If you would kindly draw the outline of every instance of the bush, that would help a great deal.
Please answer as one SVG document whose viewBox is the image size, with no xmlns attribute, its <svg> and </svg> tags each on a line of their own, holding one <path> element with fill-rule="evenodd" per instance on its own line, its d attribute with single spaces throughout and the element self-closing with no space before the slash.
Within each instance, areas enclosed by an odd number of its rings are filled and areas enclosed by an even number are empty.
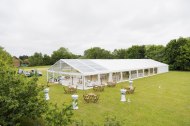
<svg viewBox="0 0 190 126">
<path fill-rule="evenodd" d="M 63 104 L 63 107 L 60 111 L 56 104 L 55 105 L 51 105 L 49 111 L 48 109 L 46 116 L 45 114 L 46 125 L 49 126 L 66 126 L 72 123 L 72 119 L 71 118 L 73 115 L 72 109 L 72 105 L 67 105 Z"/>
<path fill-rule="evenodd" d="M 32 119 L 35 120 L 39 118 L 46 112 L 47 108 L 47 103 L 45 100 L 44 95 L 43 88 L 38 86 L 37 83 L 38 78 L 33 77 L 29 79 L 21 75 L 17 74 L 15 69 L 11 67 L 6 65 L 1 59 L 0 61 L 0 111 L 0 125 L 6 126 L 7 125 L 19 125 L 23 119 L 24 118 Z"/>
</svg>

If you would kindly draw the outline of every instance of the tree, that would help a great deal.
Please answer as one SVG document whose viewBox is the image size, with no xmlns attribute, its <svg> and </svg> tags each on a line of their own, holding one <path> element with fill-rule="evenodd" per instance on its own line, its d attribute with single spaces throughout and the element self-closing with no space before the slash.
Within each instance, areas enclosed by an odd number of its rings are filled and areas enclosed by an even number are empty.
<svg viewBox="0 0 190 126">
<path fill-rule="evenodd" d="M 23 56 L 19 56 L 19 59 L 23 61 L 25 61 L 23 60 L 30 58 L 26 55 L 21 55 Z"/>
<path fill-rule="evenodd" d="M 146 48 L 145 57 L 151 59 L 153 59 L 157 61 L 163 62 L 164 60 L 164 53 L 165 47 L 161 45 L 149 45 L 144 48 Z"/>
<path fill-rule="evenodd" d="M 140 46 L 137 45 L 133 46 L 130 48 L 128 48 L 127 53 L 127 58 L 132 59 L 141 59 L 145 58 L 145 46 L 144 45 Z"/>
<path fill-rule="evenodd" d="M 190 39 L 188 38 L 184 38 L 180 37 L 180 38 L 172 40 L 167 44 L 165 51 L 166 63 L 168 63 L 170 65 L 170 69 L 179 70 L 190 70 L 190 50 L 189 52 L 190 48 Z"/>
<path fill-rule="evenodd" d="M 43 57 L 42 53 L 39 53 L 35 52 L 34 55 L 29 57 L 29 62 L 30 64 L 28 65 L 33 66 L 38 66 L 43 65 Z"/>
<path fill-rule="evenodd" d="M 21 62 L 21 66 L 28 66 L 29 64 L 29 62 L 28 58 L 30 58 L 26 55 L 21 55 L 23 56 L 19 56 L 20 62 Z"/>
<path fill-rule="evenodd" d="M 70 52 L 69 51 L 67 48 L 62 47 L 60 48 L 56 51 L 55 50 L 51 56 L 52 62 L 53 63 L 54 63 L 59 60 L 62 59 L 69 59 L 74 58 L 72 56 L 74 55 Z"/>
<path fill-rule="evenodd" d="M 48 55 L 46 53 L 43 57 L 43 65 L 51 65 L 52 64 L 51 59 L 52 58 Z"/>
<path fill-rule="evenodd" d="M 24 59 L 22 62 L 23 67 L 24 66 L 28 66 L 30 63 L 29 64 L 29 59 Z"/>
<path fill-rule="evenodd" d="M 113 54 L 113 57 L 117 59 L 126 59 L 128 57 L 127 54 L 127 49 L 115 49 L 112 54 Z"/>
<path fill-rule="evenodd" d="M 77 59 L 83 57 L 80 55 L 73 54 L 71 55 L 72 59 Z"/>
<path fill-rule="evenodd" d="M 111 53 L 109 53 L 111 52 L 104 49 L 99 48 L 101 47 L 93 47 L 95 48 L 91 48 L 84 51 L 84 57 L 88 59 L 109 59 L 113 57 Z"/>
<path fill-rule="evenodd" d="M 174 63 L 174 66 L 176 66 L 181 70 L 186 70 L 190 71 L 190 41 L 188 41 L 185 45 L 180 47 L 180 53 L 178 57 L 176 57 L 176 63 Z"/>
<path fill-rule="evenodd" d="M 5 56 L 9 55 L 4 52 L 5 53 L 0 53 L 1 56 L 0 61 L 0 125 L 6 126 L 9 125 L 16 125 L 20 124 L 20 123 L 23 118 L 28 118 L 35 119 L 40 118 L 47 108 L 47 103 L 44 98 L 43 88 L 38 86 L 37 85 L 37 78 L 32 78 L 28 79 L 25 77 L 21 75 L 17 74 L 17 73 L 13 67 L 7 61 L 8 58 Z"/>
<path fill-rule="evenodd" d="M 3 63 L 9 65 L 7 66 L 12 66 L 13 65 L 12 56 L 7 52 L 3 49 L 4 48 L 0 46 L 0 61 L 5 62 Z"/>
</svg>

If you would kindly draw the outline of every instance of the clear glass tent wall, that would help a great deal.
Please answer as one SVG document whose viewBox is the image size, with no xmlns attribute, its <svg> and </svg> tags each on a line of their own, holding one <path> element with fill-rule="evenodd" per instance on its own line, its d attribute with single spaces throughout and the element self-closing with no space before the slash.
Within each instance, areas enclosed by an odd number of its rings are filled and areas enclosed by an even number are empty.
<svg viewBox="0 0 190 126">
<path fill-rule="evenodd" d="M 60 72 L 69 73 L 78 73 L 80 72 L 66 63 L 60 60 L 57 62 L 48 69 L 50 71 Z"/>
<path fill-rule="evenodd" d="M 47 81 L 53 83 L 58 83 L 68 85 L 82 85 L 83 81 L 82 82 L 83 77 L 82 79 L 82 73 L 78 70 L 70 65 L 69 65 L 65 62 L 61 60 L 58 61 L 48 69 L 47 74 Z"/>
</svg>

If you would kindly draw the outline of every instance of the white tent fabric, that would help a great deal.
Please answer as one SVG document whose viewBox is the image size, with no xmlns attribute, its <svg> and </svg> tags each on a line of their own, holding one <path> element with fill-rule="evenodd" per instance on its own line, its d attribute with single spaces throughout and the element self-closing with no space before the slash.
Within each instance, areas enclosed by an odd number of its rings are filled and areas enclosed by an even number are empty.
<svg viewBox="0 0 190 126">
<path fill-rule="evenodd" d="M 54 64 L 49 70 L 58 71 L 62 72 L 61 71 L 60 67 L 64 67 L 62 66 L 60 66 L 61 62 L 65 63 L 77 70 L 80 73 L 84 75 L 89 75 L 101 73 L 119 72 L 126 71 L 136 70 L 149 68 L 160 67 L 168 66 L 169 65 L 150 59 L 61 59 L 61 60 Z"/>
<path fill-rule="evenodd" d="M 103 67 L 107 68 L 110 71 L 122 71 L 135 70 L 142 69 L 151 68 L 163 66 L 167 66 L 168 65 L 163 63 L 150 59 L 110 59 L 102 60 L 100 59 L 96 60 L 92 59 L 94 60 L 90 60 L 102 66 Z"/>
</svg>

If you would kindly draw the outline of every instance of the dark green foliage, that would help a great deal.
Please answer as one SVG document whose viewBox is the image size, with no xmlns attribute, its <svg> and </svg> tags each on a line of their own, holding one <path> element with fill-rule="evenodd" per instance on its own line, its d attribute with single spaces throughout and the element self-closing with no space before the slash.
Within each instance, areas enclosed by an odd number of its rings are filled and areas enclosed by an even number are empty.
<svg viewBox="0 0 190 126">
<path fill-rule="evenodd" d="M 30 62 L 29 64 L 29 59 L 25 59 L 23 60 L 21 65 L 24 66 L 29 66 Z"/>
<path fill-rule="evenodd" d="M 20 61 L 21 60 L 24 60 L 30 58 L 26 55 L 22 55 L 24 56 L 19 56 Z"/>
<path fill-rule="evenodd" d="M 34 55 L 29 57 L 29 62 L 30 64 L 28 65 L 33 66 L 38 66 L 43 65 L 43 57 L 42 53 L 39 53 L 35 52 Z"/>
<path fill-rule="evenodd" d="M 75 58 L 75 55 L 70 52 L 69 51 L 67 48 L 62 47 L 60 48 L 56 51 L 55 50 L 51 56 L 52 62 L 53 63 L 54 63 L 61 59 L 68 59 Z"/>
<path fill-rule="evenodd" d="M 49 65 L 53 64 L 51 61 L 51 57 L 49 56 L 50 55 L 44 54 L 43 59 L 43 65 Z"/>
<path fill-rule="evenodd" d="M 127 53 L 127 58 L 132 59 L 144 59 L 145 57 L 145 50 L 146 52 L 145 47 L 144 45 L 140 46 L 136 45 L 134 46 L 133 46 L 130 48 L 128 48 Z"/>
<path fill-rule="evenodd" d="M 104 49 L 99 48 L 101 47 L 93 47 L 95 48 L 91 48 L 84 51 L 84 58 L 91 59 L 111 59 L 113 57 L 111 53 L 109 53 L 111 52 Z"/>
<path fill-rule="evenodd" d="M 186 70 L 190 71 L 190 40 L 189 42 L 184 45 L 185 46 L 180 47 L 180 53 L 178 57 L 176 57 L 176 63 L 173 64 L 176 66 L 181 70 Z"/>
<path fill-rule="evenodd" d="M 16 125 L 21 123 L 22 118 L 30 118 L 34 120 L 40 117 L 46 111 L 47 105 L 46 100 L 45 102 L 44 96 L 43 89 L 37 86 L 37 78 L 32 78 L 28 79 L 21 75 L 17 74 L 13 67 L 12 67 L 1 59 L 0 62 L 0 125 L 6 126 L 7 125 Z"/>
<path fill-rule="evenodd" d="M 21 55 L 23 56 L 19 56 L 20 62 L 21 62 L 21 66 L 28 66 L 29 64 L 29 62 L 28 58 L 30 58 L 26 55 Z"/>
<path fill-rule="evenodd" d="M 46 126 L 66 126 L 72 123 L 72 121 L 71 117 L 73 116 L 72 107 L 70 104 L 69 106 L 64 104 L 63 105 L 62 110 L 61 110 L 56 106 L 58 105 L 51 106 L 49 110 L 48 109 L 46 116 L 45 114 Z"/>
<path fill-rule="evenodd" d="M 127 56 L 128 54 L 127 53 L 127 49 L 115 49 L 112 54 L 113 54 L 113 57 L 117 59 L 125 59 L 129 56 Z"/>
<path fill-rule="evenodd" d="M 34 53 L 34 55 L 30 56 L 28 61 L 30 66 L 36 66 L 47 65 L 51 65 L 53 64 L 60 59 L 64 59 L 79 58 L 80 56 L 81 55 L 77 55 L 70 53 L 72 52 L 67 51 L 69 50 L 63 47 L 62 47 L 56 51 L 55 50 L 51 56 L 50 56 L 46 54 L 42 55 L 42 53 Z M 24 60 L 21 61 L 24 63 Z M 22 56 L 21 58 L 23 58 Z"/>
<path fill-rule="evenodd" d="M 153 59 L 157 61 L 163 62 L 164 60 L 164 51 L 165 47 L 161 45 L 147 45 L 146 48 L 145 57 L 149 59 Z"/>
<path fill-rule="evenodd" d="M 165 50 L 165 54 L 166 64 L 167 62 L 170 66 L 170 69 L 179 70 L 190 70 L 190 39 L 188 38 L 178 38 L 180 39 L 175 39 L 170 41 L 167 45 Z"/>
</svg>

